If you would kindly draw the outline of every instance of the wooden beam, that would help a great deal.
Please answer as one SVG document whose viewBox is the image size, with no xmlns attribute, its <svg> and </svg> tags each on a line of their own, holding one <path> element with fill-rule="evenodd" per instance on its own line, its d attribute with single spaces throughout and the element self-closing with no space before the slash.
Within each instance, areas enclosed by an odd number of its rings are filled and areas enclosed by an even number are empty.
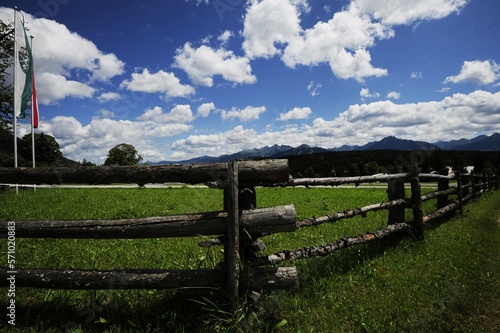
<svg viewBox="0 0 500 333">
<path fill-rule="evenodd" d="M 199 235 L 216 235 L 227 234 L 228 212 L 212 212 L 133 219 L 103 220 L 83 220 L 15 221 L 17 238 L 81 238 L 114 239 L 155 238 L 162 237 L 189 237 Z M 295 209 L 293 205 L 263 208 L 243 211 L 240 217 L 240 228 L 253 233 L 274 233 L 297 230 L 297 226 Z M 0 221 L 0 237 L 6 237 L 8 230 L 8 221 Z"/>
<path fill-rule="evenodd" d="M 211 181 L 227 180 L 227 163 L 213 163 L 211 164 L 188 164 L 145 166 L 113 166 L 79 167 L 16 168 L 0 168 L 0 183 L 27 184 L 60 184 L 64 183 L 79 184 L 100 184 L 123 183 L 133 183 L 141 185 L 152 183 L 179 182 L 189 184 L 196 184 Z M 252 161 L 240 162 L 240 182 L 248 183 L 256 185 L 279 183 L 289 180 L 288 161 L 284 159 L 276 159 L 272 160 Z"/>
<path fill-rule="evenodd" d="M 334 222 L 338 221 L 342 219 L 351 218 L 360 215 L 365 216 L 367 212 L 381 210 L 399 206 L 404 207 L 408 206 L 411 202 L 410 199 L 402 198 L 404 199 L 399 199 L 370 205 L 353 209 L 350 209 L 343 212 L 339 212 L 332 214 L 320 217 L 314 217 L 302 220 L 298 222 L 299 227 L 316 226 L 325 223 L 330 222 Z"/>
<path fill-rule="evenodd" d="M 324 245 L 301 248 L 294 250 L 288 250 L 277 252 L 271 255 L 258 257 L 251 259 L 252 263 L 260 266 L 278 264 L 284 261 L 291 260 L 291 261 L 295 260 L 328 255 L 338 250 L 352 246 L 362 244 L 379 239 L 382 239 L 394 234 L 410 231 L 411 226 L 405 223 L 389 225 L 385 228 L 369 233 L 352 237 L 348 236 L 344 237 L 339 240 Z"/>
<path fill-rule="evenodd" d="M 114 290 L 137 289 L 168 289 L 191 288 L 209 288 L 220 289 L 224 284 L 224 270 L 218 269 L 179 270 L 145 269 L 105 270 L 83 270 L 29 269 L 17 268 L 14 274 L 6 268 L 0 268 L 0 288 L 8 288 L 10 284 L 9 277 L 15 275 L 16 288 L 35 288 L 81 290 Z M 252 269 L 247 284 L 250 289 L 288 289 L 296 287 L 298 283 L 296 267 L 267 267 Z"/>
</svg>

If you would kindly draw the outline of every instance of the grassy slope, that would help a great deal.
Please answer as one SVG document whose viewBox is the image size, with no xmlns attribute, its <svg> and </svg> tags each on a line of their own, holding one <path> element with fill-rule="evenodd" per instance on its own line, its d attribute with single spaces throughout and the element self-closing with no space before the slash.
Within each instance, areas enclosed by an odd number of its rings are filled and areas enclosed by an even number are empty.
<svg viewBox="0 0 500 333">
<path fill-rule="evenodd" d="M 18 332 L 34 331 L 107 331 L 111 332 L 186 331 L 229 331 L 246 323 L 242 331 L 270 330 L 279 322 L 279 332 L 494 332 L 500 328 L 499 318 L 500 235 L 498 206 L 500 193 L 496 191 L 465 207 L 469 210 L 464 218 L 455 217 L 446 223 L 427 228 L 425 243 L 415 243 L 410 240 L 387 242 L 348 249 L 328 257 L 297 262 L 301 285 L 297 291 L 271 293 L 264 297 L 265 306 L 257 319 L 251 320 L 241 312 L 229 315 L 207 300 L 214 297 L 209 291 L 63 291 L 18 289 Z M 71 190 L 22 191 L 18 198 L 9 193 L 1 193 L 0 219 L 42 219 L 109 218 L 149 216 L 221 209 L 222 197 L 220 191 L 206 189 L 134 190 Z M 220 249 L 203 250 L 196 246 L 197 239 L 101 240 L 40 240 L 18 239 L 16 258 L 18 267 L 69 268 L 122 268 L 127 267 L 182 268 L 213 267 L 221 257 Z M 386 195 L 384 189 L 258 189 L 258 203 L 260 207 L 292 203 L 296 204 L 298 219 L 317 216 L 384 200 Z M 269 252 L 330 242 L 344 235 L 353 235 L 384 226 L 387 217 L 385 212 L 379 212 L 362 219 L 349 220 L 286 234 L 272 235 L 264 238 Z M 0 305 L 4 308 L 7 300 L 3 292 Z M 2 315 L 0 327 L 6 324 Z M 2 241 L 0 251 L 5 251 Z"/>
<path fill-rule="evenodd" d="M 417 243 L 407 240 L 393 246 L 385 245 L 362 247 L 342 252 L 327 258 L 309 262 L 300 268 L 302 287 L 294 294 L 281 293 L 278 297 L 280 315 L 288 319 L 288 324 L 284 332 L 497 332 L 500 328 L 500 287 L 499 283 L 500 269 L 500 240 L 499 213 L 500 193 L 497 192 L 467 206 L 468 211 L 465 217 L 455 217 L 442 225 L 426 228 L 426 242 Z"/>
</svg>

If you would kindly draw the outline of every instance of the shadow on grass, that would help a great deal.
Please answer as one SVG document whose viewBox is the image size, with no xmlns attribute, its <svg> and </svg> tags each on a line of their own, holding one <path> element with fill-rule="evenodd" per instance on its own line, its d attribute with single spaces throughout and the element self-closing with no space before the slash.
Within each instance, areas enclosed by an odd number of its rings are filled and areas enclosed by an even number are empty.
<svg viewBox="0 0 500 333">
<path fill-rule="evenodd" d="M 16 309 L 16 324 L 14 332 L 92 332 L 195 332 L 272 332 L 265 327 L 272 327 L 278 322 L 274 315 L 274 305 L 266 301 L 257 306 L 244 301 L 241 307 L 234 311 L 229 311 L 229 306 L 226 295 L 220 290 L 187 289 L 186 290 L 152 291 L 138 291 L 134 290 L 120 291 L 94 291 L 82 292 L 86 297 L 77 302 L 65 296 L 57 297 L 49 301 L 39 301 L 24 305 L 18 305 Z M 6 323 L 1 320 L 0 327 L 4 327 Z M 69 291 L 63 294 L 67 295 L 73 291 Z M 2 308 L 7 305 L 1 304 Z"/>
</svg>

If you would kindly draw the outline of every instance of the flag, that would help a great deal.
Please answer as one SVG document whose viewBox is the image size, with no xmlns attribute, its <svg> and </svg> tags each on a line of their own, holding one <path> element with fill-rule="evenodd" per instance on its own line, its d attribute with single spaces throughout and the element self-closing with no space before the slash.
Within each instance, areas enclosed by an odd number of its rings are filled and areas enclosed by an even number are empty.
<svg viewBox="0 0 500 333">
<path fill-rule="evenodd" d="M 16 13 L 15 22 L 15 54 L 14 71 L 15 81 L 14 104 L 15 106 L 14 115 L 18 117 L 25 118 L 25 111 L 28 103 L 32 97 L 32 71 L 33 65 L 31 49 L 28 40 L 24 24 Z"/>
<path fill-rule="evenodd" d="M 33 67 L 32 74 L 32 93 L 33 91 L 32 98 L 32 114 L 33 112 L 32 119 L 32 124 L 33 128 L 38 128 L 38 124 L 39 116 L 37 98 L 36 92 L 35 75 L 34 69 Z"/>
</svg>

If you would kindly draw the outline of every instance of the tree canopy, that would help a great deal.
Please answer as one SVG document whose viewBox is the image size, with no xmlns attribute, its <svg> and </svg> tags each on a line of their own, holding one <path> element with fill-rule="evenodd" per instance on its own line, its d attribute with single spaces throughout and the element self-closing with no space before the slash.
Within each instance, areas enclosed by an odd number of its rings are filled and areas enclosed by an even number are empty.
<svg viewBox="0 0 500 333">
<path fill-rule="evenodd" d="M 104 165 L 108 166 L 115 165 L 124 166 L 137 165 L 143 159 L 138 153 L 134 146 L 130 145 L 131 144 L 122 143 L 110 149 L 109 153 Z"/>
<path fill-rule="evenodd" d="M 9 71 L 13 64 L 14 42 L 13 26 L 0 20 L 0 131 L 7 131 L 12 132 L 13 114 L 13 81 L 11 73 Z"/>
<path fill-rule="evenodd" d="M 42 133 L 41 134 L 35 133 L 35 155 L 36 165 L 40 166 L 44 166 L 62 164 L 62 154 L 59 145 L 56 140 L 53 136 Z M 23 137 L 19 143 L 18 151 L 21 156 L 27 161 L 32 161 L 32 145 L 31 134 L 28 134 Z"/>
</svg>

